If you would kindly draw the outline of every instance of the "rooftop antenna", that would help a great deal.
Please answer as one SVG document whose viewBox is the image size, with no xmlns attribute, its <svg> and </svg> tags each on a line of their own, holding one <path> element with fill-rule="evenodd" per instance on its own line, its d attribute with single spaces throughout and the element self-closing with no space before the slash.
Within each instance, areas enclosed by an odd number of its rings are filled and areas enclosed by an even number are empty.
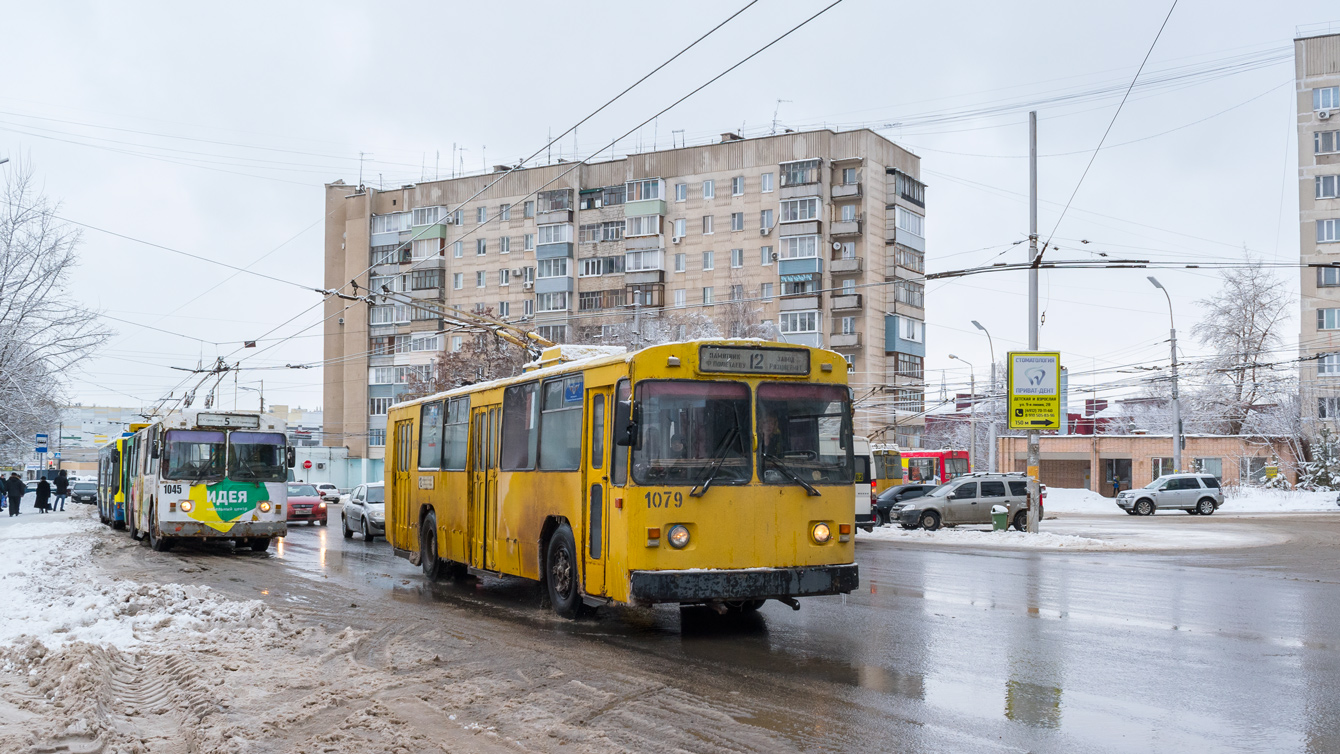
<svg viewBox="0 0 1340 754">
<path fill-rule="evenodd" d="M 487 172 L 488 168 L 486 154 L 487 145 L 481 145 L 481 156 L 482 170 Z"/>
<path fill-rule="evenodd" d="M 683 142 L 683 135 L 686 131 L 683 129 L 672 130 L 672 148 L 676 147 L 675 146 L 675 134 L 680 134 L 681 136 L 680 141 Z M 681 145 L 686 146 L 686 142 Z"/>
<path fill-rule="evenodd" d="M 452 148 L 451 167 L 453 180 L 456 176 L 457 152 L 457 144 L 453 142 Z"/>
<path fill-rule="evenodd" d="M 435 180 L 440 180 L 440 149 L 435 151 Z"/>
<path fill-rule="evenodd" d="M 423 182 L 426 178 L 426 152 L 421 152 L 421 176 L 420 181 Z"/>
<path fill-rule="evenodd" d="M 653 152 L 658 149 L 658 116 L 653 119 Z"/>
<path fill-rule="evenodd" d="M 361 189 L 363 186 L 363 169 L 365 158 L 372 156 L 371 154 L 360 151 L 359 156 L 360 168 L 358 185 Z"/>
<path fill-rule="evenodd" d="M 547 164 L 552 164 L 552 127 L 549 127 L 547 134 Z"/>
<path fill-rule="evenodd" d="M 775 135 L 777 131 L 779 110 L 782 103 L 791 103 L 792 101 L 778 98 L 776 101 L 776 105 L 772 124 L 771 135 Z"/>
</svg>

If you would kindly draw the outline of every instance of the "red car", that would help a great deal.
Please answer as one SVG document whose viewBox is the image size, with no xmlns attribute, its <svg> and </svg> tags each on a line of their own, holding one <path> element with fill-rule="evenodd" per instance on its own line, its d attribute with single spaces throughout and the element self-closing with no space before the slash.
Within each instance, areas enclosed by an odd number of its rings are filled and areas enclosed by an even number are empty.
<svg viewBox="0 0 1340 754">
<path fill-rule="evenodd" d="M 311 484 L 287 484 L 287 521 L 291 523 L 305 521 L 313 524 L 318 523 L 323 526 L 327 525 L 327 504 L 321 497 L 315 486 Z"/>
</svg>

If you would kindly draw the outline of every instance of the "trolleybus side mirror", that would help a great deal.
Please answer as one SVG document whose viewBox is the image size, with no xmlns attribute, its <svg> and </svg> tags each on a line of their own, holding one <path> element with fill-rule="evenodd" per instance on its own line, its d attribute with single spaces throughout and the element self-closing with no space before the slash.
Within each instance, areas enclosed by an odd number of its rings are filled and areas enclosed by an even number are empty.
<svg viewBox="0 0 1340 754">
<path fill-rule="evenodd" d="M 616 439 L 616 444 L 625 447 L 636 447 L 640 431 L 641 415 L 641 406 L 639 402 L 632 402 L 630 411 L 626 404 L 620 404 L 617 408 L 619 414 L 623 414 L 626 419 L 615 426 L 623 428 Z"/>
<path fill-rule="evenodd" d="M 288 468 L 294 468 L 296 465 L 296 454 L 294 446 L 286 446 L 285 450 L 286 454 L 286 463 Z"/>
</svg>

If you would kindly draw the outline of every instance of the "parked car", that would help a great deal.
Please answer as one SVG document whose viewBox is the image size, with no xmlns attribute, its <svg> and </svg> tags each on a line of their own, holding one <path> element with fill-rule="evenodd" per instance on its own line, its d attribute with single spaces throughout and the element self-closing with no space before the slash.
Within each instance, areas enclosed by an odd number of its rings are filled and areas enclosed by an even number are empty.
<svg viewBox="0 0 1340 754">
<path fill-rule="evenodd" d="M 1218 479 L 1211 474 L 1181 473 L 1160 476 L 1144 488 L 1120 491 L 1115 503 L 1130 515 L 1152 515 L 1159 509 L 1180 509 L 1194 515 L 1211 515 L 1223 504 L 1224 498 Z"/>
<path fill-rule="evenodd" d="M 899 520 L 904 528 L 934 530 L 943 525 L 952 526 L 978 524 L 991 524 L 991 508 L 997 505 L 1006 506 L 1011 524 L 1019 531 L 1025 530 L 1028 503 L 1027 478 L 1021 473 L 971 473 L 957 478 L 907 502 L 899 512 Z"/>
<path fill-rule="evenodd" d="M 90 504 L 97 504 L 98 500 L 97 489 L 97 483 L 88 481 L 77 481 L 72 484 L 70 488 L 70 497 L 75 502 Z"/>
<path fill-rule="evenodd" d="M 385 491 L 384 482 L 376 482 L 357 486 L 349 495 L 348 501 L 343 505 L 341 514 L 343 536 L 347 539 L 352 538 L 354 531 L 361 531 L 364 541 L 371 541 L 377 536 L 385 536 Z"/>
<path fill-rule="evenodd" d="M 877 497 L 876 502 L 876 509 L 880 522 L 888 524 L 898 521 L 899 513 L 904 505 L 914 499 L 923 496 L 937 485 L 910 483 L 891 487 Z"/>
<path fill-rule="evenodd" d="M 320 483 L 315 485 L 322 499 L 328 502 L 339 502 L 341 497 L 340 492 L 337 486 L 331 483 Z"/>
<path fill-rule="evenodd" d="M 327 525 L 327 503 L 322 499 L 314 485 L 302 483 L 289 483 L 287 487 L 288 509 L 286 518 L 288 522 L 297 522 L 306 521 L 313 524 Z"/>
</svg>

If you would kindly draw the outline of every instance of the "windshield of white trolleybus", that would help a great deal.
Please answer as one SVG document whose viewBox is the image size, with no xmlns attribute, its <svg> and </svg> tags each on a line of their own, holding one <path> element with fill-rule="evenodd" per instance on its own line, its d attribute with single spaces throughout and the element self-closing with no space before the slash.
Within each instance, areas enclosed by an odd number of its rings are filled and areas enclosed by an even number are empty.
<svg viewBox="0 0 1340 754">
<path fill-rule="evenodd" d="M 232 479 L 242 481 L 287 482 L 287 469 L 285 453 L 285 435 L 280 433 L 246 432 L 234 431 L 229 434 L 228 476 Z"/>
<path fill-rule="evenodd" d="M 782 484 L 795 483 L 810 490 L 810 484 L 852 484 L 854 463 L 852 453 L 851 407 L 847 389 L 841 386 L 827 385 L 774 383 L 758 385 L 757 392 L 759 436 L 759 473 L 763 483 Z"/>
<path fill-rule="evenodd" d="M 223 431 L 169 430 L 166 434 L 165 479 L 199 481 L 222 479 L 225 468 L 225 435 Z"/>
<path fill-rule="evenodd" d="M 640 485 L 696 485 L 745 484 L 751 480 L 749 453 L 751 438 L 749 415 L 750 393 L 747 385 L 740 383 L 694 381 L 644 381 L 637 384 L 640 436 L 633 453 L 633 478 Z"/>
</svg>

